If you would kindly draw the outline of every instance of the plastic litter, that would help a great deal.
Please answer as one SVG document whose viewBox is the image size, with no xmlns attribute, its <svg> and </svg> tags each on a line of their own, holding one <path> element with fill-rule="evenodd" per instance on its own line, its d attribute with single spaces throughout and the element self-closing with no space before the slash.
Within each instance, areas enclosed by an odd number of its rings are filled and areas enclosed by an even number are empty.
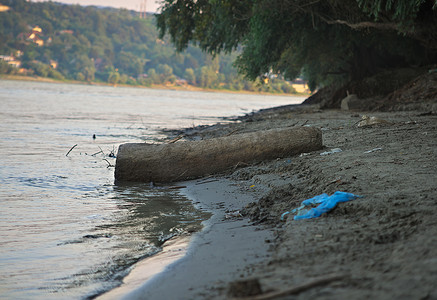
<svg viewBox="0 0 437 300">
<path fill-rule="evenodd" d="M 328 155 L 330 154 L 342 152 L 343 151 L 339 148 L 335 148 L 333 149 L 332 149 L 329 151 L 324 152 L 320 153 L 321 156 Z"/>
<path fill-rule="evenodd" d="M 281 216 L 281 220 L 284 220 L 285 216 L 291 213 L 298 213 L 294 218 L 294 220 L 306 219 L 320 217 L 324 213 L 328 212 L 335 208 L 338 203 L 345 202 L 358 198 L 362 198 L 362 196 L 352 194 L 352 193 L 337 191 L 331 196 L 325 193 L 303 201 L 300 207 L 296 208 L 291 211 L 284 212 Z M 317 205 L 319 206 L 308 209 L 307 210 L 308 206 Z"/>
<path fill-rule="evenodd" d="M 286 215 L 290 214 L 290 212 L 288 211 L 286 212 L 285 212 L 281 215 L 280 220 L 283 221 Z"/>
</svg>

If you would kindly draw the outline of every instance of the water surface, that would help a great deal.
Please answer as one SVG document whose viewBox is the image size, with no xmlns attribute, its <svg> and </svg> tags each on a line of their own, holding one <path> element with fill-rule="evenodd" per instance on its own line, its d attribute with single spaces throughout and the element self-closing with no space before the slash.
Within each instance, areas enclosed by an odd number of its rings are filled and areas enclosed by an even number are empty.
<svg viewBox="0 0 437 300">
<path fill-rule="evenodd" d="M 237 116 L 260 108 L 302 102 L 300 97 L 249 95 L 145 89 L 0 80 L 0 299 L 77 299 L 89 297 L 118 285 L 133 263 L 158 251 L 163 241 L 175 234 L 200 227 L 200 223 L 208 217 L 207 213 L 195 209 L 188 200 L 171 188 L 152 188 L 147 184 L 114 185 L 113 166 L 118 145 L 128 142 L 160 142 L 164 137 L 160 130 L 208 124 L 222 121 L 221 117 Z"/>
</svg>

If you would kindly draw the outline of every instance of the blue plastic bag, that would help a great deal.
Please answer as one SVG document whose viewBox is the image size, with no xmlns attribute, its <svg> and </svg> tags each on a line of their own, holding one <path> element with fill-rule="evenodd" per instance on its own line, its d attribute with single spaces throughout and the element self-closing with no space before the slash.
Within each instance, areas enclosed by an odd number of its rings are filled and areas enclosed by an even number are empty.
<svg viewBox="0 0 437 300">
<path fill-rule="evenodd" d="M 320 217 L 324 213 L 328 212 L 335 208 L 338 203 L 345 202 L 356 199 L 357 198 L 361 198 L 362 196 L 355 195 L 351 193 L 336 191 L 333 195 L 329 196 L 329 195 L 325 193 L 303 201 L 300 207 L 293 210 L 290 213 L 301 212 L 294 216 L 294 220 L 306 219 Z M 312 208 L 308 210 L 304 210 L 307 206 L 319 204 L 317 207 Z M 281 215 L 281 220 L 283 220 L 286 214 L 287 216 L 290 212 L 286 212 Z"/>
</svg>

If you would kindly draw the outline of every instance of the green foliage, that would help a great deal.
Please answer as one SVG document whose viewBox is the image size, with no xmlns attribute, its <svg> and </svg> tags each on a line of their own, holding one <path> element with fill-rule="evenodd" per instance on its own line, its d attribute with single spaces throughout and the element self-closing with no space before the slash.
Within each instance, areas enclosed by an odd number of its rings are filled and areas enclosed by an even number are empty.
<svg viewBox="0 0 437 300">
<path fill-rule="evenodd" d="M 203 3 L 207 3 L 209 10 L 196 11 L 194 17 L 196 25 L 203 29 L 196 32 L 184 32 L 184 28 L 191 25 L 184 23 L 177 24 L 177 19 L 173 25 L 178 25 L 177 33 L 187 35 L 179 46 L 186 48 L 184 52 L 178 53 L 170 42 L 170 37 L 164 35 L 160 37 L 156 25 L 156 20 L 150 16 L 142 20 L 138 14 L 132 11 L 59 4 L 55 2 L 30 2 L 23 0 L 0 0 L 0 3 L 12 7 L 9 11 L 0 13 L 0 54 L 9 55 L 19 50 L 23 52 L 22 56 L 17 58 L 27 70 L 27 74 L 34 74 L 39 76 L 84 81 L 97 81 L 118 84 L 146 85 L 159 84 L 176 84 L 179 77 L 185 79 L 191 84 L 209 88 L 218 88 L 227 83 L 234 89 L 250 88 L 244 79 L 238 76 L 233 64 L 237 55 L 234 51 L 228 55 L 219 55 L 215 56 L 202 52 L 200 48 L 189 44 L 190 38 L 206 39 L 215 45 L 211 52 L 223 48 L 229 51 L 237 48 L 241 32 L 239 25 L 246 26 L 243 15 L 247 13 L 246 4 L 251 1 L 201 1 L 192 3 L 193 7 L 201 8 Z M 45 43 L 40 47 L 27 38 L 35 26 L 41 27 L 42 31 L 36 35 Z M 214 26 L 210 26 L 207 17 L 221 11 Z M 231 35 L 222 42 L 219 35 L 214 36 L 214 31 L 219 31 L 221 35 L 227 33 Z M 0 69 L 1 73 L 17 71 L 3 64 Z M 231 28 L 226 25 L 235 18 L 242 19 Z M 54 61 L 57 65 L 55 70 L 51 65 Z M 177 8 L 188 12 L 189 8 Z M 202 47 L 208 45 L 203 42 Z"/>
<path fill-rule="evenodd" d="M 200 70 L 199 77 L 198 75 L 198 79 L 200 86 L 205 88 L 208 87 L 217 87 L 218 85 L 218 78 L 217 74 L 211 66 L 203 66 Z"/>
<path fill-rule="evenodd" d="M 76 80 L 80 81 L 84 81 L 85 80 L 85 76 L 80 72 L 76 74 Z"/>
<path fill-rule="evenodd" d="M 156 72 L 157 71 L 153 68 L 151 68 L 150 70 L 149 68 L 148 75 L 149 79 L 150 79 L 152 84 L 159 84 L 161 82 L 160 79 L 160 78 Z"/>
<path fill-rule="evenodd" d="M 173 75 L 173 70 L 169 65 L 165 64 L 159 64 L 157 67 L 157 72 L 159 76 L 160 80 L 160 82 L 164 82 L 170 81 Z"/>
<path fill-rule="evenodd" d="M 47 77 L 59 80 L 63 80 L 64 76 L 58 71 L 52 68 L 52 66 L 36 61 L 34 61 L 26 64 L 27 67 L 31 69 L 32 69 L 34 75 L 36 75 L 42 77 Z"/>
<path fill-rule="evenodd" d="M 157 23 L 162 37 L 169 32 L 172 41 L 179 50 L 185 49 L 192 42 L 196 43 L 204 50 L 213 54 L 228 52 L 241 46 L 242 50 L 236 61 L 239 71 L 251 80 L 274 73 L 290 79 L 302 74 L 308 79 L 312 88 L 341 81 L 360 79 L 387 68 L 429 64 L 437 62 L 437 6 L 435 0 L 330 0 L 324 1 L 302 0 L 255 0 L 237 1 L 231 0 L 219 1 L 165 0 Z M 273 85 L 270 89 L 277 90 Z"/>
<path fill-rule="evenodd" d="M 7 63 L 7 62 L 0 60 L 0 74 L 16 74 L 16 68 L 15 68 Z"/>
<path fill-rule="evenodd" d="M 376 20 L 381 19 L 389 15 L 391 19 L 401 23 L 403 25 L 410 25 L 412 21 L 416 18 L 421 6 L 427 2 L 427 0 L 361 0 L 357 0 L 358 5 L 363 11 L 363 12 L 367 13 Z"/>
<path fill-rule="evenodd" d="M 114 71 L 110 73 L 108 77 L 107 82 L 113 84 L 113 85 L 117 84 L 120 80 L 120 74 L 118 72 Z"/>
<path fill-rule="evenodd" d="M 189 83 L 194 85 L 195 83 L 196 85 L 196 79 L 194 71 L 192 68 L 188 68 L 186 69 L 185 70 L 184 77 L 188 82 Z"/>
</svg>

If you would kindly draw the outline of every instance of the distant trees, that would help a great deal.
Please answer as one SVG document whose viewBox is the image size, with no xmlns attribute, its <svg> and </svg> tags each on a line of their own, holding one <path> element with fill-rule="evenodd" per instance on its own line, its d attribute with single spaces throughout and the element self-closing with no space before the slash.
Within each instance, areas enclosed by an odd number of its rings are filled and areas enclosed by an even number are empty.
<svg viewBox="0 0 437 300">
<path fill-rule="evenodd" d="M 154 68 L 150 68 L 152 69 L 149 69 L 148 73 L 148 77 L 150 81 L 151 84 L 158 84 L 160 83 L 160 79 Z"/>
<path fill-rule="evenodd" d="M 33 70 L 33 74 L 43 77 L 49 77 L 55 79 L 61 80 L 65 77 L 59 72 L 48 65 L 40 62 L 32 62 L 30 63 L 26 66 Z"/>
<path fill-rule="evenodd" d="M 162 83 L 169 82 L 174 84 L 175 78 L 173 74 L 173 70 L 169 65 L 165 64 L 159 64 L 157 67 L 157 72 L 159 77 L 159 81 Z"/>
<path fill-rule="evenodd" d="M 0 60 L 0 74 L 16 74 L 17 72 L 16 68 L 15 68 L 7 63 L 7 62 Z"/>
<path fill-rule="evenodd" d="M 115 71 L 110 72 L 108 76 L 107 82 L 113 84 L 113 85 L 117 84 L 120 80 L 120 75 L 117 71 L 113 70 Z"/>
<path fill-rule="evenodd" d="M 219 55 L 214 58 L 209 54 L 202 52 L 200 48 L 187 43 L 185 51 L 181 53 L 176 52 L 168 36 L 159 37 L 154 18 L 140 19 L 137 13 L 125 10 L 103 9 L 73 5 L 66 5 L 53 2 L 28 2 L 24 0 L 0 0 L 0 3 L 12 7 L 9 11 L 0 13 L 0 54 L 9 55 L 21 51 L 23 55 L 15 58 L 21 61 L 28 74 L 34 74 L 39 76 L 84 81 L 97 81 L 118 84 L 122 83 L 147 85 L 178 84 L 178 79 L 185 79 L 187 83 L 205 88 L 220 88 L 260 90 L 268 90 L 264 87 L 252 84 L 238 75 L 232 63 L 237 54 Z M 38 47 L 28 36 L 36 25 L 43 30 L 37 34 L 44 44 Z M 1 74 L 14 71 L 3 63 L 0 69 Z"/>
<path fill-rule="evenodd" d="M 188 82 L 190 84 L 195 85 L 196 83 L 196 79 L 194 71 L 192 68 L 189 68 L 185 69 L 184 77 Z"/>
</svg>

